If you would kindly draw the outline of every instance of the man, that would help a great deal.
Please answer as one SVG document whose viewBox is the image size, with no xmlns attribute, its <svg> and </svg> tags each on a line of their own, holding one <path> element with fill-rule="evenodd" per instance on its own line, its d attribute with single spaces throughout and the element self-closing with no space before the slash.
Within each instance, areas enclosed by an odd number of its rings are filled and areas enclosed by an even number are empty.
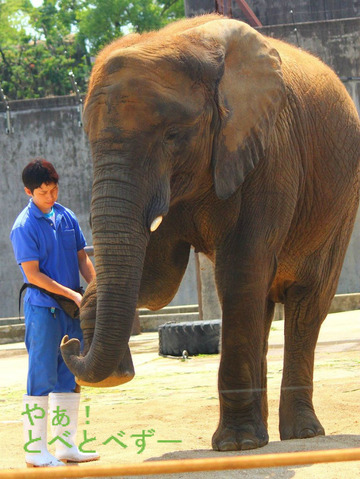
<svg viewBox="0 0 360 479">
<path fill-rule="evenodd" d="M 15 222 L 10 235 L 16 259 L 22 272 L 25 282 L 33 286 L 27 288 L 24 300 L 25 328 L 25 341 L 29 356 L 29 365 L 27 383 L 27 393 L 24 397 L 24 429 L 26 460 L 27 465 L 36 467 L 64 465 L 64 462 L 85 462 L 99 459 L 98 453 L 82 453 L 74 443 L 76 432 L 80 394 L 76 392 L 75 378 L 64 363 L 59 348 L 62 337 L 66 334 L 82 341 L 82 333 L 78 319 L 73 319 L 50 294 L 53 293 L 64 296 L 79 306 L 81 301 L 79 271 L 88 284 L 95 276 L 95 270 L 84 249 L 86 242 L 74 213 L 56 202 L 58 197 L 58 175 L 52 164 L 43 159 L 34 159 L 24 169 L 22 175 L 25 192 L 30 198 L 28 205 L 20 214 Z M 47 450 L 47 414 L 49 396 L 52 430 L 56 443 L 55 457 Z"/>
</svg>

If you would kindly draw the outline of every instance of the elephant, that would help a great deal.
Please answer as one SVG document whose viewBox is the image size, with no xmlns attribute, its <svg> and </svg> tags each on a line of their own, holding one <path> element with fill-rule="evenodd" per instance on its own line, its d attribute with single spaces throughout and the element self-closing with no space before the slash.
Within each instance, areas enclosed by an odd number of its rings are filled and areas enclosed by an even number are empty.
<svg viewBox="0 0 360 479">
<path fill-rule="evenodd" d="M 93 66 L 84 108 L 84 123 L 91 147 L 93 170 L 91 212 L 97 280 L 86 291 L 81 310 L 86 347 L 81 353 L 79 341 L 64 336 L 61 347 L 63 357 L 80 384 L 106 386 L 120 385 L 135 376 L 128 344 L 136 308 L 160 309 L 172 300 L 184 275 L 191 247 L 207 256 L 214 264 L 217 291 L 222 310 L 222 341 L 218 379 L 220 418 L 212 439 L 212 449 L 222 451 L 258 448 L 268 444 L 267 363 L 268 336 L 276 302 L 285 304 L 284 358 L 279 411 L 280 439 L 305 438 L 326 434 L 312 406 L 314 354 L 319 331 L 334 295 L 355 220 L 359 199 L 360 128 L 357 110 L 341 81 L 329 67 L 309 53 L 276 39 L 268 38 L 241 21 L 211 14 L 177 21 L 156 32 L 130 34 L 111 43 L 100 52 Z"/>
</svg>

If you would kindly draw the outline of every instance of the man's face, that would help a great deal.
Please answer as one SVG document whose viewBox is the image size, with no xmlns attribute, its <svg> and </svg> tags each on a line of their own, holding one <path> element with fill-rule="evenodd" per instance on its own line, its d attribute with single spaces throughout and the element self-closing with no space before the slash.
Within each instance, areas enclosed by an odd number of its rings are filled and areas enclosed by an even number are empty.
<svg viewBox="0 0 360 479">
<path fill-rule="evenodd" d="M 24 189 L 26 194 L 32 197 L 35 204 L 43 213 L 49 213 L 52 207 L 57 200 L 58 196 L 58 184 L 52 183 L 47 184 L 42 182 L 42 185 L 32 191 L 26 187 Z"/>
</svg>

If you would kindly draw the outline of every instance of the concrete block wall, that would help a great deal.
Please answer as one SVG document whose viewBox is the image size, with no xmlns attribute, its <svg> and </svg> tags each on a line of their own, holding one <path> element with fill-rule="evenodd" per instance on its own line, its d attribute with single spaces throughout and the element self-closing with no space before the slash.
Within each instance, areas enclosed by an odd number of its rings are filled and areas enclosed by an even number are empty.
<svg viewBox="0 0 360 479">
<path fill-rule="evenodd" d="M 76 100 L 72 96 L 35 100 L 10 102 L 11 118 L 13 133 L 7 135 L 0 116 L 0 196 L 1 217 L 0 242 L 0 317 L 16 316 L 18 312 L 18 292 L 22 282 L 22 276 L 15 261 L 9 236 L 11 228 L 16 217 L 29 201 L 24 191 L 21 176 L 22 171 L 31 158 L 41 156 L 54 163 L 60 177 L 59 202 L 73 210 L 76 214 L 89 244 L 93 244 L 89 224 L 89 214 L 92 173 L 90 153 L 86 136 L 82 128 L 78 126 L 78 114 Z"/>
<path fill-rule="evenodd" d="M 328 20 L 351 18 L 360 16 L 360 3 L 356 0 L 254 0 L 246 0 L 249 6 L 263 25 L 275 25 L 292 23 L 309 22 Z M 213 12 L 216 7 L 216 0 L 185 0 L 185 8 L 186 16 L 190 17 L 195 15 Z M 245 21 L 247 20 L 238 4 L 236 0 L 225 0 L 226 10 L 231 9 L 232 17 Z M 218 4 L 223 3 L 218 1 Z"/>
<path fill-rule="evenodd" d="M 296 22 L 308 22 L 349 18 L 360 16 L 360 2 L 352 0 L 247 0 L 247 2 L 263 25 L 275 25 Z M 235 18 L 245 19 L 235 0 L 232 3 L 233 14 Z"/>
<path fill-rule="evenodd" d="M 280 39 L 299 47 L 312 53 L 318 57 L 325 63 L 335 70 L 338 76 L 346 81 L 350 78 L 356 78 L 360 77 L 360 57 L 359 53 L 360 39 L 360 18 L 352 18 L 350 19 L 314 22 L 280 25 L 265 26 L 257 29 L 265 35 Z"/>
</svg>

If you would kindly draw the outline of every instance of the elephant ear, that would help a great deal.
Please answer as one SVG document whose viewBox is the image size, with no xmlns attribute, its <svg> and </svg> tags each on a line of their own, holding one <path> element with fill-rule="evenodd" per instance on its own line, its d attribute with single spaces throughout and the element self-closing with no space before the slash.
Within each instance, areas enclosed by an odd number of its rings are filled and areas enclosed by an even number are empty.
<svg viewBox="0 0 360 479">
<path fill-rule="evenodd" d="M 220 58 L 222 75 L 218 85 L 217 99 L 220 115 L 220 124 L 214 140 L 212 162 L 215 189 L 218 197 L 224 200 L 232 195 L 243 182 L 246 177 L 264 156 L 270 135 L 278 115 L 285 102 L 285 87 L 282 76 L 280 56 L 262 35 L 245 23 L 228 19 L 216 19 L 192 30 L 197 31 L 201 37 L 205 36 L 208 41 L 222 50 L 223 54 Z"/>
</svg>

